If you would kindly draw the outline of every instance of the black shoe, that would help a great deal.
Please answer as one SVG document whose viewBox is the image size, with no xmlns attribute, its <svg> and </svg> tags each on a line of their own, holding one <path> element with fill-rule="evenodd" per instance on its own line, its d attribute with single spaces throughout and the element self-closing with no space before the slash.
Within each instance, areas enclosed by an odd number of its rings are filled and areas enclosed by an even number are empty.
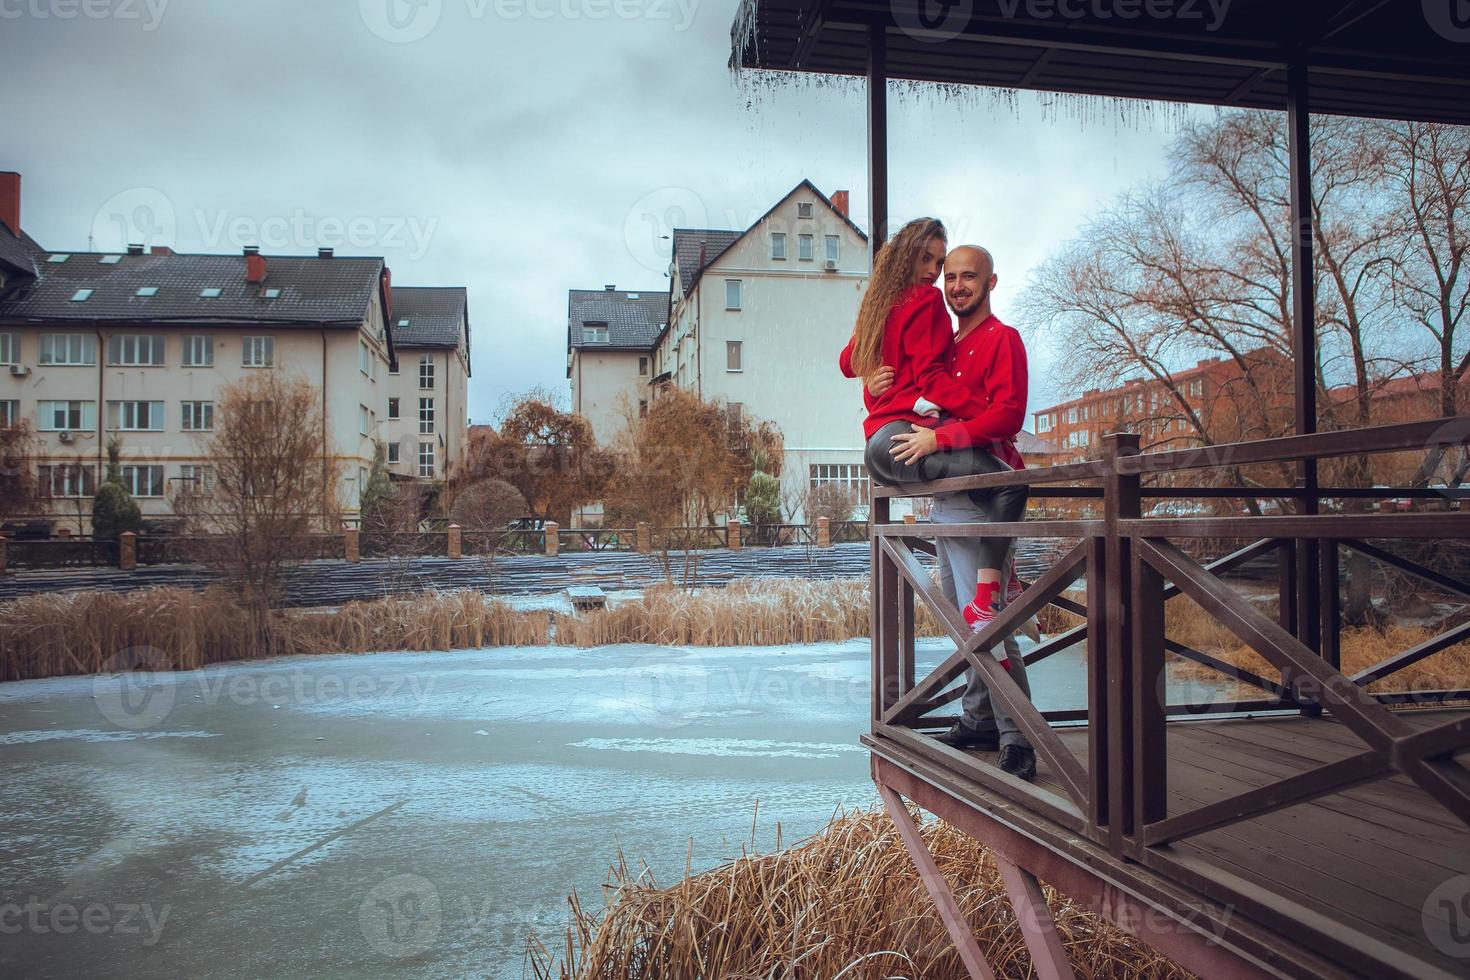
<svg viewBox="0 0 1470 980">
<path fill-rule="evenodd" d="M 1011 744 L 1001 747 L 998 762 L 1002 770 L 1019 778 L 1029 781 L 1033 780 L 1036 774 L 1036 763 L 1034 750 L 1030 747 L 1016 744 Z"/>
<path fill-rule="evenodd" d="M 956 722 L 946 734 L 937 736 L 938 740 L 949 746 L 960 749 L 973 748 L 985 751 L 996 751 L 999 746 L 999 737 L 997 732 L 989 731 L 978 731 L 969 727 L 962 722 Z"/>
</svg>

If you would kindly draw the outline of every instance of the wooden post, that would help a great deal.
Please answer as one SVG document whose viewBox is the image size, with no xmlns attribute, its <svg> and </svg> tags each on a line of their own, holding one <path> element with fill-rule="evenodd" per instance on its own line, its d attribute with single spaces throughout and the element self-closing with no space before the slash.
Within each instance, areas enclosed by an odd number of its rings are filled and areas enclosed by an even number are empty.
<svg viewBox="0 0 1470 980">
<path fill-rule="evenodd" d="M 356 528 L 346 528 L 343 532 L 343 545 L 344 559 L 349 562 L 360 562 L 360 531 Z"/>
<path fill-rule="evenodd" d="M 869 213 L 869 240 L 871 256 L 875 259 L 886 238 L 888 227 L 888 170 L 886 92 L 888 78 L 887 65 L 886 26 L 880 21 L 869 26 L 868 35 L 867 96 Z"/>
<path fill-rule="evenodd" d="M 740 550 L 742 546 L 741 535 L 742 523 L 737 519 L 727 520 L 726 529 L 726 541 L 727 547 L 731 550 Z"/>
<path fill-rule="evenodd" d="M 0 534 L 0 575 L 5 574 L 8 561 L 8 546 L 9 536 L 5 534 Z"/>
<path fill-rule="evenodd" d="M 1119 475 L 1114 464 L 1120 456 L 1137 455 L 1141 441 L 1137 433 L 1109 433 L 1103 438 L 1105 554 L 1104 585 L 1104 608 L 1107 693 L 1106 731 L 1091 730 L 1090 738 L 1105 738 L 1108 761 L 1107 819 L 1110 849 L 1118 856 L 1125 856 L 1125 836 L 1134 833 L 1133 792 L 1135 773 L 1133 763 L 1132 636 L 1128 605 L 1131 592 L 1131 542 L 1119 533 L 1120 520 L 1141 517 L 1140 477 Z"/>
<path fill-rule="evenodd" d="M 649 524 L 645 522 L 639 522 L 636 527 L 636 551 L 641 554 L 649 554 L 652 550 L 652 530 Z"/>
<path fill-rule="evenodd" d="M 462 558 L 462 529 L 457 523 L 453 523 L 448 526 L 447 533 L 447 557 L 456 560 Z"/>
<path fill-rule="evenodd" d="M 814 535 L 815 545 L 817 548 L 826 549 L 832 547 L 831 534 L 830 519 L 826 517 L 819 517 L 816 521 Z"/>
<path fill-rule="evenodd" d="M 558 523 L 547 521 L 544 525 L 545 555 L 549 557 L 559 557 L 559 527 Z"/>
<path fill-rule="evenodd" d="M 125 571 L 133 571 L 137 568 L 136 545 L 137 536 L 135 532 L 125 531 L 119 535 L 118 567 Z"/>
</svg>

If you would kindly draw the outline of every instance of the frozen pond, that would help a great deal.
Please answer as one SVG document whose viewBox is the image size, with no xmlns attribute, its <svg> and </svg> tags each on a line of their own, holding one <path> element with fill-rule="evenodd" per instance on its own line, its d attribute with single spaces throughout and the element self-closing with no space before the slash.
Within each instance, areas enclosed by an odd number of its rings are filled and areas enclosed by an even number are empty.
<svg viewBox="0 0 1470 980">
<path fill-rule="evenodd" d="M 635 868 L 645 860 L 660 882 L 678 878 L 691 851 L 696 871 L 736 854 L 750 839 L 753 809 L 759 800 L 758 845 L 771 847 L 777 820 L 787 842 L 819 830 L 837 806 L 860 807 L 876 802 L 857 735 L 867 727 L 868 643 L 753 648 L 693 649 L 623 646 L 576 650 L 558 647 L 285 659 L 181 673 L 18 682 L 0 688 L 0 975 L 38 977 L 521 976 L 524 936 L 534 930 L 556 948 L 571 888 L 600 908 L 600 886 L 619 846 Z M 1081 655 L 1068 653 L 1034 667 L 1033 684 L 1043 708 L 1083 705 Z M 921 641 L 921 667 L 954 648 L 943 641 Z"/>
</svg>

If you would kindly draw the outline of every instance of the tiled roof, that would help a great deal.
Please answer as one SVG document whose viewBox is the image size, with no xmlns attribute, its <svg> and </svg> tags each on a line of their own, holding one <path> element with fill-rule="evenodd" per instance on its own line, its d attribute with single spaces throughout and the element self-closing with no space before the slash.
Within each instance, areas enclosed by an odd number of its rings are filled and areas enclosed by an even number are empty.
<svg viewBox="0 0 1470 980">
<path fill-rule="evenodd" d="M 19 237 L 13 234 L 5 224 L 0 223 L 0 264 L 7 266 L 22 276 L 33 278 L 38 275 L 34 254 L 43 250 L 23 229 Z"/>
<path fill-rule="evenodd" d="M 668 296 L 665 290 L 644 291 L 600 290 L 570 290 L 568 296 L 568 349 L 592 348 L 648 350 L 652 348 L 666 320 L 668 308 Z M 607 323 L 609 339 L 607 343 L 590 343 L 583 340 L 582 327 L 588 323 Z"/>
<path fill-rule="evenodd" d="M 677 229 L 673 231 L 673 254 L 677 273 L 686 297 L 690 295 L 702 271 L 743 235 L 743 231 L 707 229 Z M 701 262 L 701 248 L 703 253 Z"/>
<path fill-rule="evenodd" d="M 1062 454 L 1064 450 L 1052 442 L 1040 438 L 1028 430 L 1023 429 L 1018 434 L 1015 440 L 1017 450 L 1023 454 L 1031 455 Z"/>
<path fill-rule="evenodd" d="M 392 287 L 392 330 L 395 346 L 399 348 L 420 348 L 424 347 L 457 349 L 462 343 L 468 351 L 467 290 L 463 287 L 396 287 Z"/>
<path fill-rule="evenodd" d="M 51 262 L 45 252 L 37 256 L 40 279 L 0 301 L 0 322 L 69 321 L 217 323 L 261 322 L 351 325 L 363 321 L 385 265 L 381 258 L 268 256 L 264 284 L 246 283 L 246 256 L 152 254 L 115 256 L 116 262 L 103 262 L 106 253 L 69 253 L 65 261 Z M 72 299 L 79 289 L 93 290 L 83 303 Z M 138 290 L 155 286 L 156 295 L 139 297 Z M 202 289 L 218 288 L 218 297 L 202 297 Z M 264 298 L 266 289 L 281 290 L 277 299 Z"/>
</svg>

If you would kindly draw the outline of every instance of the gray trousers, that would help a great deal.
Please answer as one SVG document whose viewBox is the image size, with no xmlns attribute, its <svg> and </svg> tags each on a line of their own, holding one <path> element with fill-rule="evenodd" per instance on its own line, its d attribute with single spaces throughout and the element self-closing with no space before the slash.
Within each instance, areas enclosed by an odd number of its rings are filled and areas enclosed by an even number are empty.
<svg viewBox="0 0 1470 980">
<path fill-rule="evenodd" d="M 998 605 L 1005 608 L 1005 590 L 1014 556 L 1011 539 L 973 539 L 940 537 L 935 540 L 942 587 L 961 609 L 974 598 L 979 569 L 989 567 L 1001 569 Z M 936 495 L 930 517 L 934 523 L 969 523 L 1010 522 L 1023 520 L 1028 491 L 1026 487 L 1008 487 L 995 490 Z M 998 732 L 1000 745 L 1014 744 L 1030 747 L 1028 741 L 999 703 L 993 701 L 988 687 L 972 667 L 966 671 L 966 686 L 962 701 L 962 719 L 968 728 L 982 732 Z M 1013 634 L 1005 637 L 1001 644 L 1010 665 L 1010 676 L 1029 700 L 1031 694 L 1025 667 L 1016 638 Z"/>
</svg>

